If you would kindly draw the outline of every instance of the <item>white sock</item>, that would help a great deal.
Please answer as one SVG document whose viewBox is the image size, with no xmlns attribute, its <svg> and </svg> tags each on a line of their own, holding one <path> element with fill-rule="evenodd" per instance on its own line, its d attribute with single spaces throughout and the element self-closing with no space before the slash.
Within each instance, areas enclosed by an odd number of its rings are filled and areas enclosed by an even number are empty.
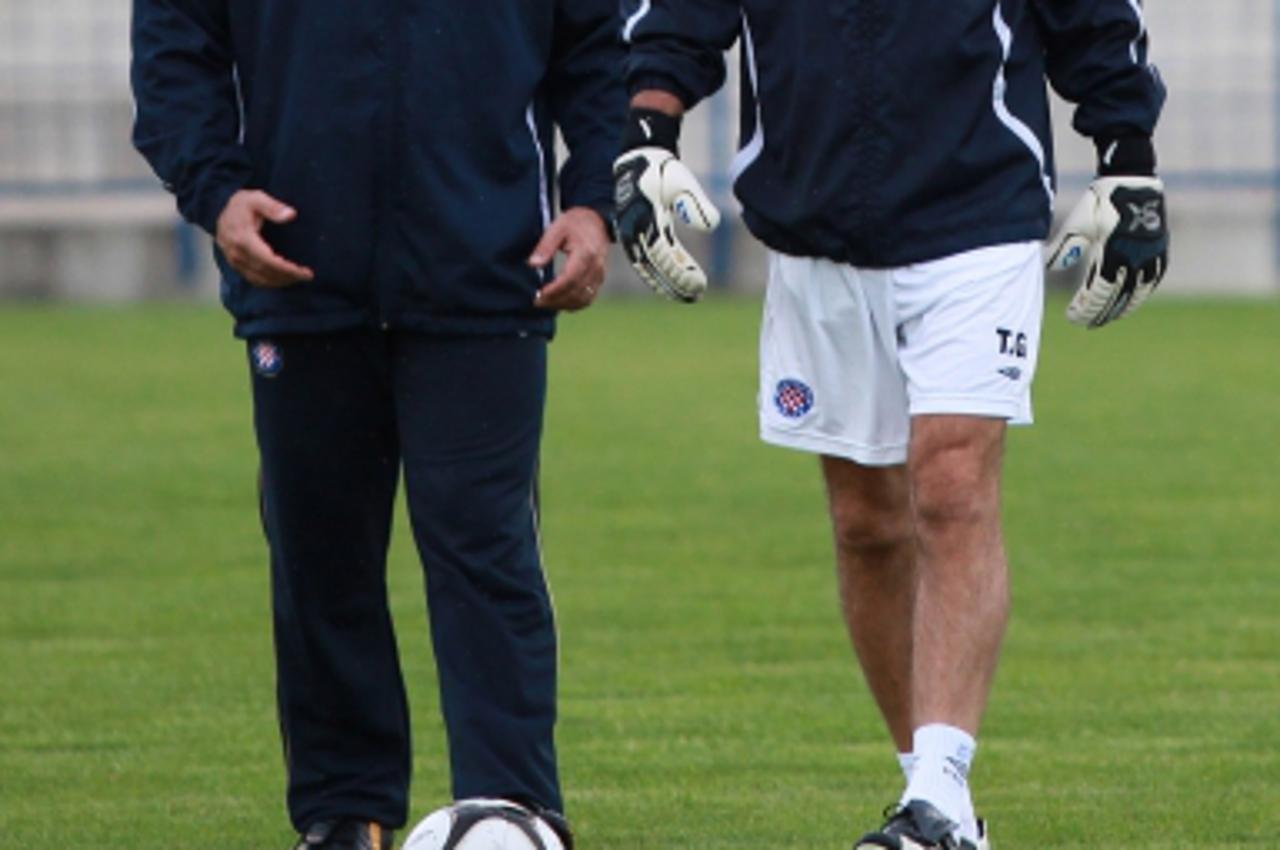
<svg viewBox="0 0 1280 850">
<path fill-rule="evenodd" d="M 958 825 L 957 833 L 959 837 L 976 844 L 977 839 L 975 818 L 967 781 L 977 743 L 970 735 L 959 728 L 943 724 L 930 724 L 916 729 L 913 736 L 913 751 L 916 763 L 901 801 L 903 805 L 912 800 L 923 800 L 933 805 L 944 815 Z"/>
<path fill-rule="evenodd" d="M 918 760 L 914 753 L 908 752 L 905 753 L 899 752 L 897 758 L 904 775 L 906 782 L 910 782 Z"/>
</svg>

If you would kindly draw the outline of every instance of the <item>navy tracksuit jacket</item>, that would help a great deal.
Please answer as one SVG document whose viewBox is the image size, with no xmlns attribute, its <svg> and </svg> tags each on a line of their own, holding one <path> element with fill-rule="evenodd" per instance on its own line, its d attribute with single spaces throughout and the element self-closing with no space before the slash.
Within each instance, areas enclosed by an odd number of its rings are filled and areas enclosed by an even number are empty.
<svg viewBox="0 0 1280 850">
<path fill-rule="evenodd" d="M 1045 238 L 1050 227 L 1054 175 L 1046 77 L 1060 94 L 1077 104 L 1075 128 L 1089 136 L 1151 136 L 1165 94 L 1162 82 L 1147 61 L 1147 39 L 1139 0 L 624 0 L 624 36 L 631 44 L 625 72 L 631 89 L 658 88 L 678 94 L 688 108 L 721 86 L 724 76 L 722 52 L 741 38 L 743 65 L 742 147 L 732 171 L 747 225 L 764 243 L 786 254 L 823 257 L 863 267 L 894 267 L 993 244 Z"/>
<path fill-rule="evenodd" d="M 134 0 L 132 81 L 138 109 L 134 142 L 176 197 L 182 214 L 211 233 L 230 194 L 245 187 L 262 189 L 299 210 L 295 223 L 265 231 L 277 252 L 317 272 L 308 286 L 275 291 L 251 287 L 224 263 L 222 296 L 242 337 L 378 326 L 444 332 L 552 331 L 552 316 L 532 307 L 534 291 L 547 281 L 524 263 L 556 207 L 553 126 L 558 125 L 571 153 L 559 178 L 560 206 L 611 210 L 611 173 L 624 97 L 616 82 L 620 71 L 616 0 L 499 0 L 485 3 L 436 0 L 362 0 L 357 4 L 309 0 Z"/>
<path fill-rule="evenodd" d="M 279 709 L 288 771 L 289 814 L 298 830 L 334 818 L 372 819 L 392 828 L 406 821 L 411 758 L 408 712 L 386 595 L 385 569 L 395 491 L 403 476 L 415 539 L 425 568 L 432 633 L 455 795 L 504 797 L 559 811 L 562 805 L 554 746 L 557 639 L 537 541 L 536 475 L 553 313 L 533 307 L 534 294 L 548 279 L 525 262 L 557 209 L 553 127 L 558 126 L 571 154 L 558 178 L 559 206 L 612 211 L 612 169 L 626 107 L 616 0 L 134 0 L 132 79 L 138 108 L 134 142 L 176 197 L 182 214 L 212 232 L 229 197 L 241 188 L 258 188 L 298 209 L 295 222 L 263 231 L 279 254 L 315 269 L 316 280 L 282 289 L 252 287 L 223 261 L 222 298 L 248 348 L 262 477 L 262 518 L 270 545 Z"/>
</svg>

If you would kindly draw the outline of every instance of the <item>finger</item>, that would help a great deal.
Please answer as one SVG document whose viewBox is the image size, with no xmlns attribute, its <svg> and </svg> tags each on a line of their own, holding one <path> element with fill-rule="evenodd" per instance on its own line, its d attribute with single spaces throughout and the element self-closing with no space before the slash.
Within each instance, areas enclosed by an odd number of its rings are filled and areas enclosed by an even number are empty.
<svg viewBox="0 0 1280 850">
<path fill-rule="evenodd" d="M 567 230 L 562 220 L 557 220 L 547 228 L 528 259 L 528 263 L 532 266 L 541 268 L 549 264 L 567 241 L 568 235 Z"/>
<path fill-rule="evenodd" d="M 553 296 L 540 299 L 537 304 L 538 307 L 546 310 L 575 311 L 587 306 L 593 302 L 596 296 L 596 289 L 583 287 L 577 289 L 565 290 Z"/>
<path fill-rule="evenodd" d="M 314 280 L 314 271 L 274 254 L 262 262 L 264 275 L 273 282 L 279 285 L 290 285 Z"/>
<path fill-rule="evenodd" d="M 565 286 L 571 288 L 597 286 L 604 274 L 603 259 L 595 256 L 584 250 L 570 250 L 567 254 L 564 266 L 560 273 L 547 287 L 554 287 Z"/>
<path fill-rule="evenodd" d="M 301 282 L 295 278 L 281 273 L 267 266 L 260 264 L 256 264 L 250 267 L 252 273 L 246 277 L 249 281 L 260 287 L 273 288 L 284 288 L 296 285 Z"/>
<path fill-rule="evenodd" d="M 261 274 L 273 282 L 283 285 L 306 282 L 314 280 L 314 272 L 310 269 L 296 264 L 276 255 L 272 255 L 267 258 L 258 260 L 258 266 L 261 270 Z"/>
<path fill-rule="evenodd" d="M 587 278 L 588 264 L 579 252 L 570 255 L 561 274 L 550 283 L 539 291 L 537 298 L 538 305 L 550 309 L 564 309 L 575 302 L 578 293 L 590 287 L 590 283 Z"/>
<path fill-rule="evenodd" d="M 1149 277 L 1152 288 L 1156 288 L 1163 279 L 1166 269 L 1166 256 L 1160 255 L 1153 260 L 1154 267 L 1152 272 Z"/>
<path fill-rule="evenodd" d="M 299 282 L 260 261 L 256 260 L 250 260 L 245 262 L 238 268 L 245 279 L 256 286 L 271 288 L 281 288 L 293 285 Z"/>
<path fill-rule="evenodd" d="M 1149 281 L 1145 268 L 1146 267 L 1140 267 L 1135 270 L 1134 285 L 1132 288 L 1134 291 L 1143 289 Z"/>
<path fill-rule="evenodd" d="M 1136 311 L 1154 291 L 1159 280 L 1150 275 L 1146 275 L 1135 291 L 1125 311 L 1125 315 Z"/>
<path fill-rule="evenodd" d="M 574 290 L 564 299 L 564 305 L 556 309 L 558 309 L 569 312 L 576 312 L 588 307 L 594 302 L 597 292 L 596 288 L 585 287 Z"/>
<path fill-rule="evenodd" d="M 314 279 L 314 272 L 310 268 L 297 264 L 278 255 L 256 230 L 251 229 L 243 233 L 235 245 L 236 255 L 244 269 L 250 271 L 264 283 L 276 285 L 286 285 Z"/>
<path fill-rule="evenodd" d="M 1080 234 L 1063 231 L 1049 248 L 1046 269 L 1048 273 L 1055 275 L 1070 273 L 1078 267 L 1086 256 L 1090 245 L 1090 240 Z"/>
<path fill-rule="evenodd" d="M 281 285 L 269 276 L 265 274 L 260 265 L 254 264 L 246 264 L 236 267 L 242 277 L 254 287 L 276 288 Z"/>
<path fill-rule="evenodd" d="M 1106 309 L 1113 299 L 1116 289 L 1115 285 L 1096 274 L 1096 265 L 1091 262 L 1084 282 L 1080 284 L 1068 306 L 1067 313 L 1068 319 L 1075 324 L 1087 327 L 1097 327 L 1106 322 Z"/>
<path fill-rule="evenodd" d="M 633 269 L 641 280 L 652 290 L 656 293 L 668 297 L 672 297 L 660 284 L 651 271 L 651 264 L 641 250 L 637 249 L 633 254 L 628 254 Z"/>
<path fill-rule="evenodd" d="M 296 209 L 282 202 L 265 192 L 255 191 L 249 197 L 249 205 L 254 214 L 275 224 L 286 224 L 298 217 Z"/>
<path fill-rule="evenodd" d="M 1079 269 L 1089 258 L 1092 253 L 1092 245 L 1098 238 L 1096 210 L 1100 202 L 1094 187 L 1090 187 L 1072 209 L 1050 240 L 1046 256 L 1046 270 L 1059 282 L 1075 284 L 1079 276 Z"/>
<path fill-rule="evenodd" d="M 1134 276 L 1134 285 L 1130 291 L 1123 293 L 1121 298 L 1116 304 L 1114 319 L 1120 319 L 1132 312 L 1140 305 L 1149 289 L 1150 282 L 1145 266 L 1136 270 Z"/>
<path fill-rule="evenodd" d="M 1099 327 L 1121 317 L 1124 313 L 1131 299 L 1135 286 L 1140 283 L 1140 277 L 1134 268 L 1121 265 L 1116 272 L 1116 279 L 1110 291 L 1110 296 L 1097 324 Z"/>
<path fill-rule="evenodd" d="M 697 274 L 683 274 L 678 265 L 671 261 L 666 246 L 660 241 L 656 241 L 650 245 L 643 245 L 641 249 L 647 274 L 646 281 L 658 292 L 669 298 L 686 303 L 693 303 L 699 300 L 706 285 L 705 277 L 701 275 L 701 271 L 695 266 L 694 270 Z"/>
<path fill-rule="evenodd" d="M 1156 258 L 1143 264 L 1138 270 L 1136 289 L 1143 289 L 1152 287 L 1156 282 L 1157 278 L 1158 262 Z"/>
<path fill-rule="evenodd" d="M 704 271 L 677 239 L 672 237 L 656 242 L 650 246 L 649 255 L 653 264 L 673 286 L 680 300 L 690 302 L 698 300 L 707 287 L 707 279 Z"/>
<path fill-rule="evenodd" d="M 664 163 L 663 180 L 663 201 L 672 207 L 682 221 L 693 228 L 704 231 L 714 229 L 719 223 L 720 213 L 711 201 L 692 172 L 681 161 L 673 159 Z"/>
</svg>

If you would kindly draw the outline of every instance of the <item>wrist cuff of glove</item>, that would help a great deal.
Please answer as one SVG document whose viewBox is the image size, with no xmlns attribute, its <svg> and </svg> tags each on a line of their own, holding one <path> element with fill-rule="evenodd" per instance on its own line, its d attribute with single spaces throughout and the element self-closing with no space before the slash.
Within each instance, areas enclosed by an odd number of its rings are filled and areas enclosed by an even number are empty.
<svg viewBox="0 0 1280 850">
<path fill-rule="evenodd" d="M 682 122 L 682 118 L 656 110 L 644 108 L 632 108 L 629 112 L 621 146 L 625 152 L 640 147 L 660 147 L 678 155 L 678 143 Z"/>
<path fill-rule="evenodd" d="M 1098 159 L 1097 172 L 1098 177 L 1127 176 L 1136 176 L 1155 177 L 1156 159 L 1154 145 L 1149 137 L 1141 136 L 1100 136 L 1094 139 Z"/>
</svg>

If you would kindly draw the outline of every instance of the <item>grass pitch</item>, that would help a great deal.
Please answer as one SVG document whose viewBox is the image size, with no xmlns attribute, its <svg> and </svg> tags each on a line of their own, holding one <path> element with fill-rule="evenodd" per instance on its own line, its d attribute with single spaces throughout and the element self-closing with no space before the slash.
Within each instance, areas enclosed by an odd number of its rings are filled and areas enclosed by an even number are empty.
<svg viewBox="0 0 1280 850">
<path fill-rule="evenodd" d="M 563 634 L 561 754 L 569 805 L 584 848 L 845 848 L 900 791 L 896 762 L 846 644 L 834 595 L 831 547 L 815 460 L 758 444 L 755 437 L 755 302 L 716 299 L 691 309 L 647 300 L 610 302 L 564 321 L 554 353 L 543 482 L 545 547 Z M 1037 387 L 1037 426 L 1010 436 L 1005 513 L 1014 574 L 1014 617 L 972 780 L 997 848 L 1274 848 L 1280 845 L 1280 467 L 1279 304 L 1157 300 L 1136 317 L 1097 333 L 1068 327 L 1052 304 Z M 216 309 L 166 306 L 109 310 L 4 307 L 0 324 L 0 847 L 255 849 L 288 846 L 274 714 L 265 554 L 254 511 L 254 461 L 244 354 Z M 448 797 L 418 568 L 401 518 L 391 564 L 394 604 L 416 718 L 415 819 Z"/>
</svg>

